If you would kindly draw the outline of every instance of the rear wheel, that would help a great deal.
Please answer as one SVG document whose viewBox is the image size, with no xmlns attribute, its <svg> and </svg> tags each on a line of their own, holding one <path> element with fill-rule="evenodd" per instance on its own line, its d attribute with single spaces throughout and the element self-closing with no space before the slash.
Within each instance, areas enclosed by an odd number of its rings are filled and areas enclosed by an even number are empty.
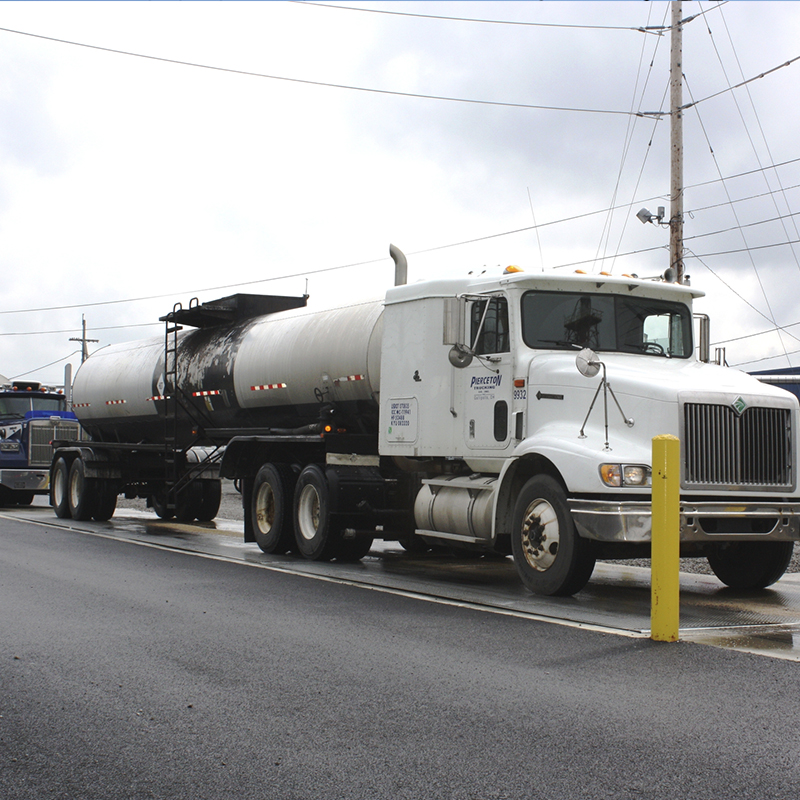
<svg viewBox="0 0 800 800">
<path fill-rule="evenodd" d="M 794 546 L 793 542 L 758 542 L 747 541 L 718 543 L 707 557 L 709 565 L 716 576 L 730 588 L 748 590 L 764 588 L 773 584 L 784 574 L 791 560 Z"/>
<path fill-rule="evenodd" d="M 50 496 L 50 501 L 57 517 L 62 519 L 69 518 L 71 515 L 69 504 L 69 466 L 64 458 L 59 457 L 54 465 L 51 479 Z"/>
<path fill-rule="evenodd" d="M 95 480 L 85 477 L 85 466 L 82 458 L 78 457 L 73 461 L 69 471 L 68 482 L 68 499 L 70 514 L 74 520 L 85 521 L 91 519 L 97 508 L 98 498 L 97 484 Z"/>
<path fill-rule="evenodd" d="M 200 482 L 200 486 L 201 500 L 198 507 L 196 517 L 198 521 L 205 522 L 213 520 L 218 514 L 221 502 L 222 492 L 221 480 L 205 480 Z"/>
<path fill-rule="evenodd" d="M 330 515 L 330 492 L 325 474 L 318 465 L 308 465 L 300 474 L 295 488 L 294 505 L 294 518 L 295 540 L 299 551 L 306 559 L 328 561 L 336 556 L 341 536 L 332 525 Z"/>
<path fill-rule="evenodd" d="M 197 518 L 203 503 L 203 497 L 201 483 L 200 481 L 196 481 L 184 487 L 176 496 L 175 518 L 181 522 L 191 522 Z"/>
<path fill-rule="evenodd" d="M 292 498 L 294 479 L 293 473 L 288 466 L 276 464 L 265 464 L 259 470 L 254 480 L 250 512 L 255 539 L 260 549 L 266 553 L 284 554 L 291 550 L 295 540 L 292 516 Z"/>
<path fill-rule="evenodd" d="M 118 493 L 116 484 L 109 480 L 98 480 L 96 484 L 97 498 L 96 506 L 92 518 L 97 521 L 107 521 L 112 517 L 116 509 Z"/>
<path fill-rule="evenodd" d="M 359 561 L 367 555 L 371 549 L 374 539 L 372 536 L 359 536 L 353 539 L 341 540 L 336 557 L 337 561 L 347 561 L 352 562 Z"/>
<path fill-rule="evenodd" d="M 160 519 L 172 519 L 175 515 L 174 509 L 167 508 L 167 503 L 166 490 L 160 490 L 157 494 L 151 495 L 148 499 L 148 504 Z"/>
<path fill-rule="evenodd" d="M 578 536 L 566 502 L 566 495 L 557 481 L 547 475 L 539 475 L 530 479 L 523 487 L 518 497 L 514 512 L 511 542 L 515 565 L 525 586 L 536 594 L 554 596 L 569 596 L 581 590 L 590 579 L 595 563 L 590 544 Z"/>
</svg>

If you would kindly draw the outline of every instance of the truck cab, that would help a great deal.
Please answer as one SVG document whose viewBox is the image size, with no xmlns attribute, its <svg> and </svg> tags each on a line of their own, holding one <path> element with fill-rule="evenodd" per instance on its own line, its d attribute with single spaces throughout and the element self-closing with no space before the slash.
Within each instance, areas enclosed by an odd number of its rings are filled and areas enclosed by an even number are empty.
<svg viewBox="0 0 800 800">
<path fill-rule="evenodd" d="M 695 348 L 692 302 L 703 293 L 686 286 L 631 277 L 510 273 L 501 277 L 399 286 L 387 292 L 382 360 L 380 454 L 415 459 L 439 459 L 442 474 L 424 478 L 414 507 L 418 534 L 427 539 L 512 552 L 523 580 L 534 592 L 571 595 L 586 583 L 597 558 L 649 556 L 652 439 L 665 433 L 681 441 L 681 554 L 705 556 L 724 583 L 746 589 L 768 584 L 784 573 L 800 531 L 800 507 L 797 484 L 798 402 L 794 396 L 733 369 L 713 365 Z"/>
<path fill-rule="evenodd" d="M 51 443 L 54 439 L 75 440 L 80 437 L 80 426 L 74 414 L 67 410 L 67 399 L 62 389 L 51 389 L 32 381 L 14 381 L 0 386 L 0 505 L 26 505 L 31 503 L 35 495 L 48 493 L 49 471 L 53 450 Z"/>
</svg>

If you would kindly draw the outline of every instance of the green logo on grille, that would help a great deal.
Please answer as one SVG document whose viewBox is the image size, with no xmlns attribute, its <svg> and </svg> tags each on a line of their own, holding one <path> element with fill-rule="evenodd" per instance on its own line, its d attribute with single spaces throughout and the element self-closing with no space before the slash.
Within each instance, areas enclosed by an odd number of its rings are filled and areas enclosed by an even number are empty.
<svg viewBox="0 0 800 800">
<path fill-rule="evenodd" d="M 744 411 L 747 407 L 747 404 L 743 398 L 740 395 L 731 405 L 734 410 L 738 416 L 741 416 Z"/>
</svg>

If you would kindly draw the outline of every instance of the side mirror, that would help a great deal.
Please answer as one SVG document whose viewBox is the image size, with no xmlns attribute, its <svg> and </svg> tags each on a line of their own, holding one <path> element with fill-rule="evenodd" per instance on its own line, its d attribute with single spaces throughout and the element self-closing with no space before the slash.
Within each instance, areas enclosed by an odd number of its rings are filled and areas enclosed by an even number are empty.
<svg viewBox="0 0 800 800">
<path fill-rule="evenodd" d="M 452 346 L 448 354 L 449 361 L 456 368 L 464 368 L 470 365 L 473 359 L 473 354 L 470 349 L 463 341 L 464 337 L 466 313 L 466 298 L 462 297 L 444 298 L 443 331 L 443 344 Z"/>
<path fill-rule="evenodd" d="M 597 375 L 601 368 L 601 364 L 596 353 L 589 348 L 584 348 L 576 355 L 576 366 L 579 372 L 587 378 L 591 378 Z"/>
</svg>

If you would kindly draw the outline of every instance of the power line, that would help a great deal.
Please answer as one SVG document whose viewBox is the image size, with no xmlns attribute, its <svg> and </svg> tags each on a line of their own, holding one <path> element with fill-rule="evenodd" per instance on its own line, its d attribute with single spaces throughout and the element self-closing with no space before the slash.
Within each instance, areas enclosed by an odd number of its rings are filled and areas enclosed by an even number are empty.
<svg viewBox="0 0 800 800">
<path fill-rule="evenodd" d="M 423 94 L 356 86 L 267 74 L 244 70 L 185 61 L 164 57 L 131 52 L 122 50 L 0 27 L 0 31 L 28 37 L 120 55 L 177 65 L 209 70 L 231 74 L 316 86 L 392 96 L 499 107 L 552 111 L 630 116 L 631 112 L 625 111 L 554 106 L 496 101 Z M 647 115 L 642 112 L 639 116 Z"/>
<path fill-rule="evenodd" d="M 744 80 L 739 83 L 721 90 L 696 101 L 691 102 L 682 106 L 680 110 L 685 110 L 696 106 L 709 100 L 743 87 L 755 81 L 774 73 L 779 70 L 789 66 L 800 60 L 800 56 L 797 56 L 779 65 L 748 79 Z"/>
<path fill-rule="evenodd" d="M 44 365 L 17 375 L 12 377 L 11 380 L 18 379 L 47 368 L 64 361 L 81 352 L 80 350 L 76 350 L 66 356 Z"/>
<path fill-rule="evenodd" d="M 304 0 L 289 0 L 299 5 L 332 9 L 385 15 L 435 20 L 511 26 L 518 26 L 569 29 L 625 31 L 652 33 L 658 34 L 670 27 L 630 26 L 588 25 L 499 20 L 480 18 L 469 18 L 407 12 L 391 11 L 383 9 L 365 8 L 360 8 L 312 2 Z"/>
</svg>

